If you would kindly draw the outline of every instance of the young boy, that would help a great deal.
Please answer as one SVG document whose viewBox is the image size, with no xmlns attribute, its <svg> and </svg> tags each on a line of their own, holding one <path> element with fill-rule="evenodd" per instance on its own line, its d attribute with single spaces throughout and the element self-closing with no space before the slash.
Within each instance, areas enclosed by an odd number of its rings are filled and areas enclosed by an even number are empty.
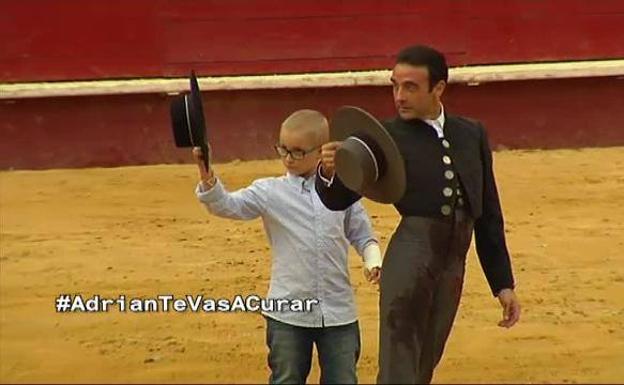
<svg viewBox="0 0 624 385">
<path fill-rule="evenodd" d="M 263 311 L 267 324 L 268 361 L 271 371 L 269 383 L 305 383 L 310 370 L 313 344 L 317 347 L 321 372 L 320 383 L 357 383 L 356 366 L 360 351 L 360 336 L 353 294 L 349 279 L 347 252 L 349 242 L 364 259 L 364 272 L 370 282 L 377 283 L 380 277 L 381 255 L 377 241 L 373 235 L 369 218 L 359 202 L 344 211 L 331 211 L 322 204 L 314 188 L 314 180 L 320 157 L 320 146 L 329 140 L 327 119 L 320 113 L 312 110 L 299 110 L 290 115 L 282 124 L 276 149 L 287 171 L 286 176 L 258 179 L 248 187 L 229 193 L 215 176 L 212 169 L 206 170 L 199 147 L 192 150 L 199 167 L 201 180 L 195 190 L 198 198 L 212 214 L 222 217 L 247 220 L 261 217 L 272 248 L 271 279 L 268 298 L 305 299 L 317 299 L 318 303 L 307 312 L 279 311 Z"/>
</svg>

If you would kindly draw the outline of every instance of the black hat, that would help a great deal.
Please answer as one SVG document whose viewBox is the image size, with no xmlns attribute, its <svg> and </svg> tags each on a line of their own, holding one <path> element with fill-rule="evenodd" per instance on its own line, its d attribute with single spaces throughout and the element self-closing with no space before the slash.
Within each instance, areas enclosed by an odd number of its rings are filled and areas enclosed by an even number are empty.
<svg viewBox="0 0 624 385">
<path fill-rule="evenodd" d="M 367 112 L 360 108 L 351 106 L 342 106 L 333 117 L 330 124 L 330 140 L 343 142 L 337 150 L 335 161 L 337 175 L 346 187 L 372 200 L 383 203 L 395 203 L 403 197 L 406 185 L 405 167 L 403 159 L 395 142 L 380 122 Z"/>
<path fill-rule="evenodd" d="M 190 78 L 190 94 L 186 93 L 175 97 L 171 102 L 170 111 L 175 144 L 178 147 L 201 147 L 206 168 L 208 168 L 209 153 L 206 141 L 207 136 L 201 94 L 196 76 L 192 71 Z"/>
</svg>

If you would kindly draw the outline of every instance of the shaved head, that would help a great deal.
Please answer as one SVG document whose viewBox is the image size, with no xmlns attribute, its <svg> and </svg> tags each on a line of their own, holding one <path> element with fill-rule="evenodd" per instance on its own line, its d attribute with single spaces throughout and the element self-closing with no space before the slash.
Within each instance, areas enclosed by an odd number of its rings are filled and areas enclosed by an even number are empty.
<svg viewBox="0 0 624 385">
<path fill-rule="evenodd" d="M 321 146 L 329 141 L 329 129 L 328 122 L 324 115 L 318 111 L 307 109 L 303 109 L 294 112 L 284 120 L 281 126 L 279 137 L 279 142 L 275 149 L 279 154 L 281 147 L 281 152 L 280 156 L 284 165 L 291 174 L 308 177 L 314 174 L 321 155 Z"/>
<path fill-rule="evenodd" d="M 329 128 L 327 118 L 317 110 L 303 109 L 294 112 L 284 120 L 281 127 L 281 131 L 295 132 L 300 133 L 308 137 L 310 141 L 310 145 L 319 146 L 325 143 L 329 140 Z"/>
</svg>

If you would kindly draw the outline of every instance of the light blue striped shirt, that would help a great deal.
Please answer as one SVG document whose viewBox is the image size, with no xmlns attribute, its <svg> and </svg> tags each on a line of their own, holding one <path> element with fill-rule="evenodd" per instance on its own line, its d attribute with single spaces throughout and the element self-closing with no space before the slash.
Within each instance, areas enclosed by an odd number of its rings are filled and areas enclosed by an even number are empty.
<svg viewBox="0 0 624 385">
<path fill-rule="evenodd" d="M 211 214 L 226 218 L 248 220 L 261 217 L 272 249 L 272 262 L 270 286 L 267 298 L 308 299 L 318 299 L 320 304 L 312 306 L 311 312 L 262 312 L 267 316 L 292 325 L 307 327 L 337 326 L 357 321 L 357 314 L 353 291 L 350 284 L 347 253 L 349 244 L 353 245 L 359 255 L 363 256 L 363 250 L 372 242 L 377 242 L 373 235 L 370 219 L 359 201 L 344 211 L 331 211 L 325 207 L 318 196 L 314 187 L 315 176 L 305 178 L 288 173 L 284 176 L 258 179 L 249 186 L 233 192 L 228 192 L 219 180 L 211 190 L 202 191 L 201 182 L 196 189 L 197 196 Z"/>
</svg>

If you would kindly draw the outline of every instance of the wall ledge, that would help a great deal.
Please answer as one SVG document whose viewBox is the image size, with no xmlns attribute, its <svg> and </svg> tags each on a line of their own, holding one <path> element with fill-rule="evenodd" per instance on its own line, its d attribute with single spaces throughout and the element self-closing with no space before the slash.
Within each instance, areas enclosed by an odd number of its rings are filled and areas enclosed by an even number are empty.
<svg viewBox="0 0 624 385">
<path fill-rule="evenodd" d="M 490 82 L 589 77 L 609 77 L 624 76 L 624 58 L 613 60 L 602 60 L 537 63 L 482 65 L 454 67 L 449 70 L 449 83 L 461 83 L 471 85 Z M 5 83 L 0 83 L 0 99 L 10 99 L 105 95 L 138 94 L 154 93 L 175 94 L 188 90 L 188 78 L 148 78 L 113 80 Z M 198 77 L 200 88 L 205 91 L 271 89 L 376 86 L 389 86 L 390 70 L 374 70 L 347 72 L 262 75 L 240 76 Z"/>
</svg>

